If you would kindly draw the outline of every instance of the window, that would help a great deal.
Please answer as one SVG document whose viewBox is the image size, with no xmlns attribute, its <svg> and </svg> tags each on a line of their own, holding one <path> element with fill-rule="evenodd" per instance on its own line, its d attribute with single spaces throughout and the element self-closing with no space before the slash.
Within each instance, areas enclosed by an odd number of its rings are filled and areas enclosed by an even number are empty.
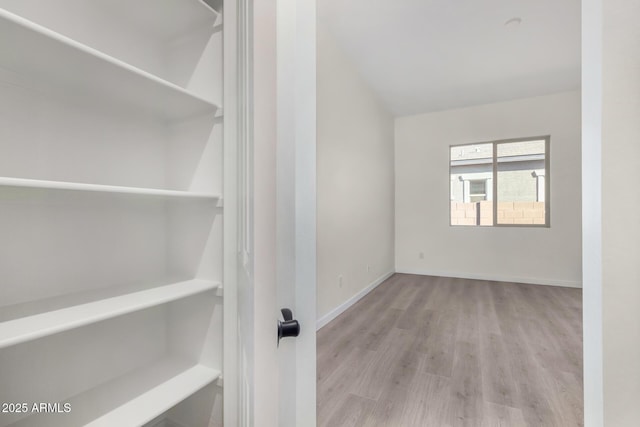
<svg viewBox="0 0 640 427">
<path fill-rule="evenodd" d="M 520 226 L 549 227 L 549 137 L 538 137 L 473 144 L 450 146 L 450 224 L 466 226 Z"/>
<path fill-rule="evenodd" d="M 470 180 L 470 201 L 475 202 L 486 200 L 486 186 L 487 180 Z"/>
</svg>

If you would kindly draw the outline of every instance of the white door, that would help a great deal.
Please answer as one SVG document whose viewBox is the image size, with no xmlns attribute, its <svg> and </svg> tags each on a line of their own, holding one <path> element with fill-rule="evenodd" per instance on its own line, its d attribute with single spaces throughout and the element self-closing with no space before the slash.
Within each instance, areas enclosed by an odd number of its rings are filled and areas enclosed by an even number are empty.
<svg viewBox="0 0 640 427">
<path fill-rule="evenodd" d="M 240 246 L 238 252 L 238 349 L 239 396 L 238 426 L 297 427 L 315 426 L 315 375 L 316 363 L 315 342 L 316 302 L 315 168 L 315 0 L 242 0 L 237 3 L 238 22 L 238 82 L 236 89 L 239 95 L 238 138 L 239 173 L 238 178 L 238 229 Z M 282 307 L 291 309 L 302 330 L 298 338 L 284 338 L 278 345 L 277 325 Z"/>
<path fill-rule="evenodd" d="M 279 427 L 306 427 L 316 426 L 316 203 L 316 0 L 279 0 L 278 4 L 277 23 L 278 152 L 277 159 L 277 254 L 278 306 L 291 309 L 295 318 L 301 323 L 301 333 L 296 339 L 284 338 L 278 350 L 280 394 Z"/>
</svg>

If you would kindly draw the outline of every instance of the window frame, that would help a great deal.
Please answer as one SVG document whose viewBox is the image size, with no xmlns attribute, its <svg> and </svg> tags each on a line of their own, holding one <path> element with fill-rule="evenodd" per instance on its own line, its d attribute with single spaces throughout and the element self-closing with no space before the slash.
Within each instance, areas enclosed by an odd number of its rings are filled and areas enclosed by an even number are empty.
<svg viewBox="0 0 640 427">
<path fill-rule="evenodd" d="M 480 228 L 503 227 L 528 228 L 551 228 L 551 212 L 550 208 L 551 190 L 550 185 L 551 181 L 550 162 L 550 135 L 516 138 L 460 144 L 453 144 L 449 145 L 448 153 L 449 161 L 449 227 Z M 502 144 L 522 142 L 527 142 L 529 141 L 544 141 L 545 145 L 545 181 L 545 224 L 500 224 L 497 222 L 498 190 L 498 163 L 497 161 L 498 145 Z M 492 174 L 493 198 L 492 202 L 493 218 L 493 223 L 491 226 L 451 224 L 451 196 L 452 192 L 451 177 L 452 165 L 451 152 L 452 148 L 477 145 L 483 144 L 492 144 Z"/>
</svg>

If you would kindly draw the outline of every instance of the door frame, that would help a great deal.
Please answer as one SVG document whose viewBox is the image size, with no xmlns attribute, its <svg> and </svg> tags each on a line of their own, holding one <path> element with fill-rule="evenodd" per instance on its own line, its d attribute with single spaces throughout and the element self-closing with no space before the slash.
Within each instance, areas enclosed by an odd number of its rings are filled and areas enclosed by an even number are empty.
<svg viewBox="0 0 640 427">
<path fill-rule="evenodd" d="M 315 0 L 229 0 L 224 6 L 224 97 L 225 219 L 224 278 L 225 282 L 224 421 L 228 426 L 315 427 L 315 324 L 316 320 L 315 183 L 315 107 Z M 292 299 L 285 302 L 293 308 L 303 331 L 298 339 L 285 341 L 277 348 L 276 325 L 280 303 L 278 293 Z M 276 255 L 287 256 L 293 269 L 288 271 L 277 266 Z M 287 82 L 278 79 L 290 72 L 297 77 Z M 286 183 L 282 171 L 292 172 Z M 292 365 L 296 366 L 294 374 L 288 377 Z M 290 64 L 283 60 L 284 56 L 293 60 Z"/>
<path fill-rule="evenodd" d="M 224 0 L 222 17 L 223 21 L 223 115 L 224 119 L 223 132 L 223 182 L 224 208 L 223 245 L 223 287 L 224 291 L 223 328 L 223 426 L 241 426 L 243 408 L 248 403 L 241 400 L 240 391 L 244 382 L 239 372 L 240 365 L 239 356 L 242 347 L 241 338 L 238 332 L 239 319 L 238 262 L 238 175 L 238 139 L 240 134 L 238 114 L 238 106 L 242 104 L 239 98 L 239 85 L 246 81 L 246 75 L 239 76 L 240 69 L 238 59 L 248 54 L 239 43 L 247 29 L 240 24 L 238 6 L 247 0 Z"/>
<path fill-rule="evenodd" d="M 602 281 L 602 207 L 601 203 L 602 173 L 602 84 L 603 0 L 582 0 L 581 4 L 582 38 L 582 85 L 581 89 L 582 103 L 582 155 L 581 159 L 582 175 L 582 226 L 583 338 L 584 423 L 586 427 L 602 427 L 604 423 L 604 385 Z"/>
<path fill-rule="evenodd" d="M 602 298 L 601 171 L 602 71 L 602 0 L 582 0 L 582 158 L 583 282 L 583 309 L 584 407 L 585 427 L 600 427 L 604 424 Z M 227 165 L 235 163 L 236 120 L 233 109 L 235 98 L 231 95 L 236 88 L 236 83 L 232 82 L 237 71 L 234 54 L 230 53 L 236 49 L 235 31 L 236 13 L 234 1 L 227 1 L 225 5 L 225 191 L 226 198 L 225 219 L 225 283 L 236 283 L 231 274 L 237 253 L 235 228 L 229 225 L 229 221 L 235 221 L 235 216 L 229 213 L 234 204 L 232 198 L 236 189 L 236 176 Z M 237 404 L 237 395 L 241 378 L 234 369 L 237 364 L 237 350 L 226 344 L 237 340 L 231 334 L 233 322 L 237 321 L 235 312 L 230 312 L 232 292 L 228 290 L 225 297 L 225 425 L 238 425 L 236 416 L 242 409 Z M 305 16 L 315 31 L 315 0 L 299 2 L 304 5 L 300 9 L 301 19 Z M 315 89 L 315 82 L 298 82 L 298 86 Z M 307 28 L 298 28 L 293 31 L 305 38 Z M 253 0 L 236 0 L 251 4 Z M 274 8 L 277 0 L 270 0 Z M 309 71 L 315 76 L 315 69 Z M 315 408 L 306 408 L 315 412 Z"/>
</svg>

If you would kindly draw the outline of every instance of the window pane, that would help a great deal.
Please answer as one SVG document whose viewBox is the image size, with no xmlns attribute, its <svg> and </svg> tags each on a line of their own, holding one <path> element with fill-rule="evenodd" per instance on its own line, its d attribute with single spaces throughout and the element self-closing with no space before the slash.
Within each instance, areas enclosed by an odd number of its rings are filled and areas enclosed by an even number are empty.
<svg viewBox="0 0 640 427">
<path fill-rule="evenodd" d="M 497 224 L 545 224 L 545 181 L 546 177 L 545 162 L 545 139 L 536 141 L 529 141 L 502 143 L 497 143 Z"/>
<path fill-rule="evenodd" d="M 450 190 L 451 212 L 450 225 L 493 225 L 492 191 L 493 187 L 493 143 L 468 145 L 454 146 L 450 148 Z"/>
<path fill-rule="evenodd" d="M 486 193 L 486 181 L 484 180 L 474 180 L 470 181 L 470 191 L 471 195 L 485 195 Z"/>
</svg>

